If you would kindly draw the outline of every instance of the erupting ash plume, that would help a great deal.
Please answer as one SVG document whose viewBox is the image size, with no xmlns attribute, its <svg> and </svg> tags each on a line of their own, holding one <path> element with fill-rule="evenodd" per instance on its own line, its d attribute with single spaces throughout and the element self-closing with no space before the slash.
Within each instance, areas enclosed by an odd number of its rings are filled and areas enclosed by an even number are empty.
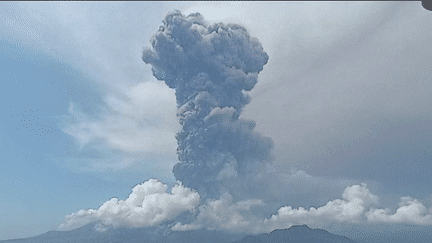
<svg viewBox="0 0 432 243">
<path fill-rule="evenodd" d="M 250 102 L 250 98 L 245 92 L 252 90 L 257 82 L 258 75 L 268 61 L 268 56 L 257 39 L 249 36 L 245 28 L 234 24 L 208 24 L 198 12 L 185 17 L 179 10 L 168 14 L 157 32 L 151 39 L 152 48 L 143 49 L 142 60 L 151 65 L 154 76 L 175 90 L 179 121 L 183 128 L 175 135 L 178 143 L 178 163 L 172 168 L 178 184 L 168 192 L 166 185 L 154 178 L 134 187 L 126 200 L 112 198 L 97 209 L 81 210 L 66 217 L 66 222 L 59 228 L 70 229 L 92 221 L 100 220 L 104 230 L 105 226 L 156 227 L 164 232 L 197 230 L 202 229 L 228 231 L 235 233 L 245 232 L 249 234 L 268 233 L 275 229 L 287 228 L 295 224 L 306 224 L 313 227 L 322 227 L 331 224 L 335 226 L 350 224 L 379 223 L 395 223 L 432 224 L 432 216 L 420 202 L 410 197 L 402 197 L 400 205 L 395 214 L 389 209 L 377 209 L 378 197 L 370 192 L 366 184 L 343 178 L 314 177 L 303 171 L 293 170 L 291 174 L 276 170 L 272 164 L 273 158 L 271 154 L 273 143 L 271 139 L 260 135 L 255 129 L 255 121 L 240 119 L 243 108 Z M 326 199 L 334 197 L 330 194 L 344 188 L 341 199 Z M 307 206 L 318 204 L 322 206 Z"/>
<path fill-rule="evenodd" d="M 191 14 L 186 17 L 178 10 L 168 14 L 163 21 L 164 25 L 160 26 L 159 30 L 151 39 L 152 48 L 144 48 L 141 59 L 146 63 L 152 65 L 153 74 L 158 80 L 162 80 L 171 88 L 175 89 L 179 120 L 183 128 L 176 136 L 178 143 L 177 151 L 179 162 L 174 166 L 173 171 L 176 179 L 182 181 L 185 186 L 197 190 L 202 198 L 218 198 L 229 185 L 242 180 L 257 171 L 273 160 L 271 153 L 273 143 L 270 138 L 264 137 L 254 130 L 256 122 L 239 118 L 243 108 L 250 102 L 250 97 L 243 92 L 252 90 L 257 82 L 258 74 L 267 62 L 269 57 L 263 50 L 261 43 L 255 38 L 251 38 L 245 28 L 236 24 L 208 24 L 199 13 Z"/>
</svg>

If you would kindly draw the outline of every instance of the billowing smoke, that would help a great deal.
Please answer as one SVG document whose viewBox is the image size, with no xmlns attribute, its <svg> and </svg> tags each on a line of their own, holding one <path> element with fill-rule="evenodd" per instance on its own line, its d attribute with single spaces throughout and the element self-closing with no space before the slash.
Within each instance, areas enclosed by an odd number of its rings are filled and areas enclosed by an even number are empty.
<svg viewBox="0 0 432 243">
<path fill-rule="evenodd" d="M 162 80 L 171 88 L 175 89 L 177 106 L 177 112 L 182 128 L 176 135 L 178 146 L 177 152 L 179 162 L 174 166 L 173 171 L 179 185 L 173 188 L 171 193 L 166 191 L 166 185 L 155 180 L 150 180 L 136 187 L 126 200 L 110 199 L 98 209 L 81 210 L 66 217 L 66 221 L 60 228 L 71 229 L 92 221 L 101 220 L 104 225 L 119 225 L 137 227 L 146 227 L 158 225 L 172 226 L 172 230 L 191 230 L 200 228 L 242 230 L 250 229 L 259 230 L 268 229 L 259 224 L 263 216 L 274 212 L 289 201 L 300 200 L 305 196 L 304 192 L 317 194 L 328 193 L 328 188 L 322 188 L 330 181 L 319 178 L 314 178 L 301 170 L 291 174 L 277 173 L 272 164 L 272 140 L 254 131 L 255 121 L 239 118 L 243 109 L 250 101 L 250 97 L 243 92 L 250 91 L 257 84 L 258 72 L 262 71 L 269 58 L 256 38 L 251 38 L 244 27 L 233 24 L 207 24 L 199 13 L 193 14 L 186 17 L 177 10 L 167 15 L 157 33 L 151 38 L 152 48 L 144 49 L 142 58 L 144 62 L 152 65 L 153 74 L 158 80 Z M 330 184 L 343 187 L 352 182 L 347 181 L 343 183 L 333 180 Z M 156 203 L 149 204 L 149 200 Z M 143 190 L 139 188 L 152 188 Z"/>
<path fill-rule="evenodd" d="M 432 209 L 427 210 L 419 201 L 410 197 L 402 197 L 400 206 L 393 215 L 391 209 L 377 209 L 378 197 L 370 192 L 364 184 L 354 185 L 354 180 L 314 177 L 303 171 L 294 171 L 290 174 L 276 171 L 272 164 L 271 150 L 273 141 L 254 131 L 255 125 L 253 121 L 239 118 L 243 109 L 250 101 L 250 97 L 243 91 L 250 91 L 257 82 L 257 77 L 269 58 L 256 38 L 251 38 L 244 27 L 232 24 L 207 24 L 197 12 L 186 17 L 178 11 L 168 14 L 156 35 L 151 38 L 152 49 L 144 49 L 142 58 L 145 63 L 151 64 L 154 76 L 175 90 L 179 118 L 182 129 L 177 135 L 179 161 L 173 168 L 174 175 L 179 182 L 169 193 L 165 184 L 153 179 L 136 186 L 126 200 L 110 199 L 98 209 L 81 210 L 66 217 L 66 221 L 60 228 L 72 228 L 92 221 L 101 220 L 104 225 L 119 225 L 137 227 L 163 226 L 175 231 L 203 229 L 256 233 L 267 232 L 279 228 L 287 228 L 295 224 L 307 224 L 313 227 L 322 227 L 329 223 L 395 223 L 432 224 Z M 328 200 L 329 194 L 345 187 L 341 199 Z M 291 207 L 298 202 L 324 205 L 320 207 Z M 311 195 L 321 200 L 307 203 Z"/>
<path fill-rule="evenodd" d="M 207 24 L 199 13 L 191 14 L 186 17 L 178 10 L 168 14 L 163 21 L 164 25 L 160 26 L 159 30 L 151 39 L 152 49 L 146 47 L 143 52 L 142 59 L 145 63 L 152 65 L 153 74 L 158 80 L 162 80 L 171 88 L 175 89 L 178 113 L 182 129 L 176 136 L 178 143 L 177 153 L 179 161 L 173 168 L 174 176 L 186 186 L 197 190 L 202 197 L 213 198 L 218 198 L 229 185 L 260 170 L 267 164 L 272 161 L 271 150 L 274 144 L 270 138 L 264 137 L 254 130 L 256 122 L 239 118 L 243 108 L 250 102 L 250 97 L 243 92 L 252 90 L 257 82 L 259 72 L 262 71 L 269 58 L 258 40 L 250 36 L 244 27 L 234 24 Z"/>
</svg>

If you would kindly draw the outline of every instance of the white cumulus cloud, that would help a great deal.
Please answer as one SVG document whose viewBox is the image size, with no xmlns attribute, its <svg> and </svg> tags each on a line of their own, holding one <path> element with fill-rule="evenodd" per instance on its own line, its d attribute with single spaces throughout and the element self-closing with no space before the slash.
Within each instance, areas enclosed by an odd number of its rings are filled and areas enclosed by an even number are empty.
<svg viewBox="0 0 432 243">
<path fill-rule="evenodd" d="M 200 212 L 195 221 L 189 224 L 176 223 L 171 230 L 180 231 L 184 231 L 205 228 L 212 230 L 245 231 L 249 233 L 262 233 L 269 232 L 275 229 L 288 228 L 294 225 L 306 224 L 312 227 L 324 227 L 329 223 L 352 223 L 356 224 L 363 223 L 406 223 L 422 225 L 428 225 L 432 224 L 432 207 L 427 215 L 427 209 L 417 200 L 410 197 L 402 197 L 400 205 L 395 214 L 391 215 L 391 209 L 377 209 L 372 207 L 378 205 L 378 196 L 372 194 L 365 183 L 358 184 L 347 187 L 342 194 L 342 199 L 335 199 L 328 202 L 324 206 L 316 208 L 311 206 L 308 210 L 302 207 L 296 209 L 289 206 L 283 206 L 273 215 L 270 218 L 260 219 L 251 214 L 251 206 L 258 206 L 265 205 L 259 200 L 250 200 L 233 203 L 231 195 L 226 194 L 218 200 L 208 201 L 206 205 L 200 207 Z"/>
<path fill-rule="evenodd" d="M 267 219 L 262 220 L 252 215 L 250 210 L 252 205 L 262 205 L 261 200 L 251 200 L 232 203 L 232 196 L 226 195 L 219 200 L 211 201 L 206 205 L 200 208 L 200 213 L 197 217 L 196 221 L 186 225 L 178 223 L 171 229 L 179 231 L 197 229 L 204 227 L 208 229 L 217 229 L 233 231 L 249 231 L 254 233 L 261 232 L 268 232 L 275 229 L 282 228 L 287 228 L 295 224 L 322 225 L 329 221 L 358 223 L 362 221 L 365 212 L 371 204 L 378 204 L 378 197 L 370 193 L 365 183 L 358 185 L 353 185 L 346 188 L 342 195 L 342 199 L 337 199 L 330 201 L 324 206 L 317 208 L 311 207 L 308 211 L 302 207 L 294 209 L 290 206 L 281 207 L 276 214 Z"/>
<path fill-rule="evenodd" d="M 392 210 L 388 209 L 372 209 L 368 212 L 366 214 L 368 221 L 372 223 L 407 223 L 421 225 L 428 225 L 432 224 L 432 208 L 430 208 L 429 213 L 424 205 L 416 199 L 414 199 L 408 196 L 409 197 L 401 197 L 401 202 L 399 203 L 399 207 L 393 215 Z"/>
<path fill-rule="evenodd" d="M 262 226 L 265 228 L 272 228 L 272 229 L 289 227 L 290 225 L 295 224 L 323 225 L 326 221 L 341 222 L 359 223 L 362 221 L 364 213 L 370 205 L 378 204 L 378 197 L 369 192 L 366 184 L 363 183 L 359 185 L 353 185 L 346 188 L 342 195 L 342 199 L 337 199 L 330 201 L 325 205 L 317 208 L 311 207 L 307 210 L 302 207 L 294 209 L 290 206 L 281 207 L 277 214 L 273 215 L 268 219 L 264 219 Z"/>
<path fill-rule="evenodd" d="M 294 225 L 306 224 L 312 227 L 324 228 L 330 223 L 351 223 L 355 224 L 374 223 L 384 223 L 388 224 L 403 223 L 422 225 L 432 225 L 432 208 L 428 211 L 425 206 L 416 199 L 409 197 L 402 197 L 396 213 L 392 214 L 390 209 L 378 209 L 374 207 L 378 204 L 379 197 L 370 192 L 365 183 L 348 186 L 342 193 L 342 199 L 331 200 L 321 207 L 311 207 L 307 210 L 303 207 L 294 208 L 290 206 L 284 206 L 268 218 L 262 218 L 254 214 L 253 209 L 267 206 L 262 200 L 254 199 L 235 201 L 233 196 L 226 190 L 219 199 L 208 199 L 200 205 L 200 197 L 197 192 L 185 187 L 180 183 L 172 188 L 171 193 L 167 193 L 167 186 L 155 179 L 150 179 L 142 184 L 135 186 L 126 201 L 113 198 L 106 202 L 98 209 L 81 210 L 66 217 L 66 221 L 58 228 L 68 230 L 73 229 L 94 221 L 100 220 L 106 226 L 117 226 L 146 227 L 159 225 L 170 220 L 177 222 L 170 228 L 174 231 L 185 231 L 202 229 L 252 233 L 267 233 L 275 229 L 288 228 Z M 196 214 L 194 221 L 184 224 L 178 216 L 182 213 L 188 211 Z"/>
<path fill-rule="evenodd" d="M 190 224 L 186 224 L 178 223 L 173 226 L 171 230 L 179 231 L 183 231 L 199 229 L 204 227 L 210 230 L 240 230 L 244 231 L 251 227 L 258 218 L 251 214 L 250 210 L 252 206 L 263 205 L 262 200 L 247 200 L 233 203 L 233 198 L 229 193 L 225 193 L 219 200 L 208 200 L 205 205 L 200 206 L 199 210 L 200 212 L 195 221 Z"/>
<path fill-rule="evenodd" d="M 66 221 L 58 227 L 60 229 L 69 230 L 75 228 L 80 227 L 90 222 L 101 220 L 105 225 L 139 227 L 155 226 L 167 220 L 171 220 L 180 214 L 187 211 L 192 211 L 199 205 L 200 197 L 198 193 L 184 187 L 180 184 L 175 185 L 171 190 L 171 194 L 167 192 L 167 185 L 155 179 L 151 179 L 134 187 L 132 192 L 126 200 L 121 200 L 114 198 L 106 202 L 98 209 L 79 210 L 78 212 L 66 216 Z"/>
</svg>

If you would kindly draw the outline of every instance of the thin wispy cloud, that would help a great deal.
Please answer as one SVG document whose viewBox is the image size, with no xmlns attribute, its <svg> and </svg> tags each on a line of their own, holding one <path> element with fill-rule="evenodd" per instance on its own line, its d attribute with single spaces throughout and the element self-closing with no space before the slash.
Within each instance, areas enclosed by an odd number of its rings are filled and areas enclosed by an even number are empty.
<svg viewBox="0 0 432 243">
<path fill-rule="evenodd" d="M 128 97 L 122 98 L 112 95 L 107 95 L 105 99 L 107 112 L 100 118 L 94 119 L 89 115 L 75 107 L 73 103 L 69 107 L 70 116 L 62 120 L 62 130 L 76 139 L 81 148 L 85 146 L 94 140 L 102 141 L 111 150 L 119 150 L 131 153 L 160 152 L 166 152 L 176 146 L 174 138 L 175 133 L 179 126 L 175 114 L 175 103 L 167 97 L 172 97 L 172 92 L 167 89 L 163 89 L 160 85 L 153 82 L 148 82 L 132 87 Z M 166 107 L 166 109 L 157 110 L 156 107 Z"/>
</svg>

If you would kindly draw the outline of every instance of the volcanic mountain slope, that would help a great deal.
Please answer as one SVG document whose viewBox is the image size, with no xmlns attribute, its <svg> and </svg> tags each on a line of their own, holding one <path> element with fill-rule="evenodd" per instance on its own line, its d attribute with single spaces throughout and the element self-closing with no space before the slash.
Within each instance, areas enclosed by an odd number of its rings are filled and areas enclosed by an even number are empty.
<svg viewBox="0 0 432 243">
<path fill-rule="evenodd" d="M 288 229 L 278 229 L 271 232 L 267 234 L 261 234 L 253 236 L 245 236 L 242 240 L 233 242 L 234 243 L 292 243 L 355 243 L 355 241 L 342 236 L 332 234 L 324 230 L 318 229 L 312 229 L 305 225 L 299 225 L 297 226 L 293 226 Z"/>
<path fill-rule="evenodd" d="M 2 243 L 79 243 L 124 243 L 152 242 L 156 235 L 151 230 L 143 229 L 131 229 L 127 228 L 109 229 L 104 232 L 99 232 L 95 230 L 99 222 L 93 222 L 74 230 L 68 231 L 50 231 L 44 234 L 27 238 L 10 240 L 0 241 Z"/>
<path fill-rule="evenodd" d="M 125 227 L 113 228 L 108 228 L 105 232 L 96 231 L 99 222 L 92 222 L 80 228 L 69 231 L 50 231 L 44 234 L 27 238 L 0 241 L 0 243 L 204 243 L 226 243 L 241 239 L 245 234 L 235 234 L 225 233 L 218 231 L 203 230 L 187 231 L 173 231 L 166 233 L 156 227 L 144 228 L 129 228 Z"/>
<path fill-rule="evenodd" d="M 235 243 L 261 243 L 265 242 L 272 243 L 284 242 L 297 243 L 357 243 L 345 237 L 332 234 L 324 230 L 316 229 L 310 229 L 307 225 L 298 226 L 294 226 L 288 229 L 279 230 L 275 230 L 268 234 L 249 235 L 224 233 L 219 231 L 201 230 L 179 232 L 172 232 L 165 234 L 159 231 L 155 228 L 148 229 L 136 228 L 135 229 L 127 228 L 108 229 L 104 232 L 98 232 L 94 230 L 98 223 L 95 222 L 74 230 L 68 231 L 51 231 L 41 235 L 22 239 L 0 241 L 0 243 L 101 243 L 226 243 L 230 242 Z"/>
</svg>

